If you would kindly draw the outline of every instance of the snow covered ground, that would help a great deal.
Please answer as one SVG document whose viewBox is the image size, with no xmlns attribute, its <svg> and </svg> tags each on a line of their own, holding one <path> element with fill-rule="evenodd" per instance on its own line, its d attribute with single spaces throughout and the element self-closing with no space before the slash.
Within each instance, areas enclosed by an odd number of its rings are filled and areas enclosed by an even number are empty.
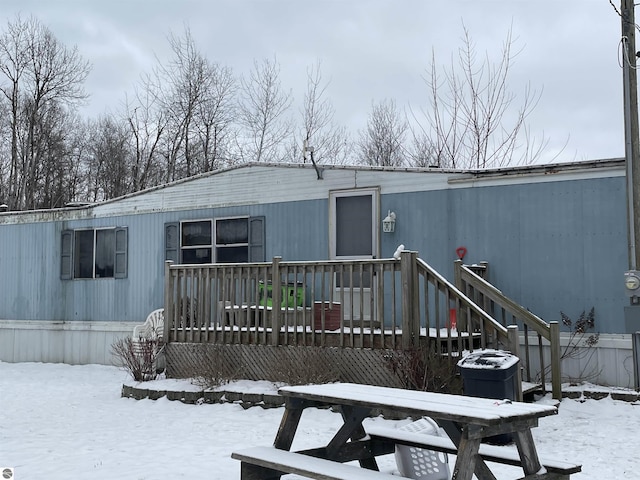
<svg viewBox="0 0 640 480">
<path fill-rule="evenodd" d="M 143 480 L 173 479 L 212 480 L 240 479 L 238 462 L 230 458 L 231 451 L 252 446 L 272 444 L 284 409 L 243 408 L 237 404 L 215 404 L 189 405 L 162 399 L 156 401 L 121 398 L 121 385 L 129 380 L 126 373 L 114 367 L 93 365 L 77 366 L 31 363 L 12 364 L 0 362 L 0 467 L 14 467 L 16 480 L 122 479 Z M 541 455 L 583 464 L 583 473 L 571 477 L 577 479 L 640 479 L 640 452 L 637 447 L 640 436 L 640 404 L 606 399 L 600 400 L 562 400 L 558 416 L 543 418 L 533 433 Z M 293 449 L 316 446 L 327 441 L 340 423 L 339 416 L 330 410 L 313 410 L 304 413 Z M 498 478 L 517 478 L 522 472 L 505 466 L 496 466 Z M 276 389 L 268 383 L 241 382 L 235 389 Z M 393 471 L 395 467 L 393 455 L 381 460 L 382 470 Z M 167 380 L 164 385 L 183 389 L 181 382 Z"/>
</svg>

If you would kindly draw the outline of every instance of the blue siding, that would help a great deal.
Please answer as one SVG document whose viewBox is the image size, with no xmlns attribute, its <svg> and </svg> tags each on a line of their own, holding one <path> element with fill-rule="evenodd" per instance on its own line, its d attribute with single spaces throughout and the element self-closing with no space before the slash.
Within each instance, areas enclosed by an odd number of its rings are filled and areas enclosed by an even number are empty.
<svg viewBox="0 0 640 480">
<path fill-rule="evenodd" d="M 547 321 L 560 320 L 561 310 L 575 320 L 583 310 L 596 306 L 596 328 L 603 333 L 624 333 L 623 308 L 627 303 L 622 286 L 622 273 L 627 269 L 625 192 L 624 177 L 486 187 L 461 188 L 427 192 L 416 192 L 383 196 L 381 208 L 384 213 L 390 209 L 397 213 L 396 231 L 392 234 L 382 234 L 382 257 L 390 256 L 399 243 L 419 252 L 419 256 L 451 280 L 456 247 L 467 247 L 466 263 L 488 261 L 490 265 L 490 280 L 506 294 Z"/>
<path fill-rule="evenodd" d="M 164 223 L 184 220 L 243 215 L 266 217 L 267 257 L 280 256 L 286 260 L 313 260 L 326 259 L 328 254 L 328 200 L 307 201 L 232 207 L 78 220 L 63 222 L 48 222 L 0 226 L 0 242 L 7 247 L 0 259 L 5 284 L 0 305 L 0 318 L 25 320 L 110 321 L 140 321 L 150 311 L 163 305 L 164 248 Z M 60 237 L 62 230 L 92 227 L 110 227 L 128 226 L 128 277 L 124 279 L 86 279 L 60 280 Z"/>
<path fill-rule="evenodd" d="M 624 176 L 613 177 L 479 187 L 472 184 L 417 192 L 387 193 L 381 184 L 380 211 L 384 216 L 389 209 L 397 213 L 396 230 L 393 234 L 380 234 L 381 257 L 390 257 L 401 242 L 408 249 L 417 250 L 422 258 L 451 280 L 456 247 L 467 247 L 466 262 L 489 261 L 490 280 L 505 293 L 546 320 L 559 320 L 561 310 L 573 318 L 595 305 L 598 330 L 605 333 L 624 333 L 623 308 L 628 302 L 624 296 L 621 277 L 627 266 L 625 191 Z M 166 222 L 240 215 L 265 216 L 266 257 L 280 256 L 286 260 L 322 260 L 329 256 L 328 190 L 324 199 L 243 205 L 64 221 L 60 220 L 0 225 L 0 284 L 0 318 L 22 320 L 139 321 L 163 303 L 164 227 Z M 128 226 L 128 277 L 124 279 L 60 280 L 60 234 L 65 229 L 104 226 Z"/>
<path fill-rule="evenodd" d="M 452 222 L 451 245 L 465 245 L 468 249 L 467 262 L 490 261 L 490 280 L 506 294 L 548 321 L 559 320 L 561 310 L 574 319 L 584 310 L 596 307 L 597 327 L 604 332 L 624 332 L 622 306 L 626 303 L 621 278 L 627 266 L 625 194 L 623 177 L 479 188 L 450 191 L 456 218 L 462 220 Z"/>
</svg>

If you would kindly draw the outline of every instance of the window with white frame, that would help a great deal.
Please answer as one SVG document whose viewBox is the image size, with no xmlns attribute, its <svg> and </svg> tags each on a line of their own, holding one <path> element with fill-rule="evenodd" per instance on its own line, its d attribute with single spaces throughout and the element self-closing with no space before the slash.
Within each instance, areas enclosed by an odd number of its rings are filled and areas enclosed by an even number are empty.
<svg viewBox="0 0 640 480">
<path fill-rule="evenodd" d="M 214 219 L 196 220 L 187 220 L 165 224 L 165 259 L 184 264 L 215 263 L 240 263 L 260 261 L 264 261 L 264 217 L 255 217 L 244 216 L 240 217 L 222 217 Z"/>
<path fill-rule="evenodd" d="M 61 251 L 61 279 L 123 278 L 127 276 L 127 227 L 109 227 L 107 228 L 67 230 L 62 232 Z"/>
</svg>

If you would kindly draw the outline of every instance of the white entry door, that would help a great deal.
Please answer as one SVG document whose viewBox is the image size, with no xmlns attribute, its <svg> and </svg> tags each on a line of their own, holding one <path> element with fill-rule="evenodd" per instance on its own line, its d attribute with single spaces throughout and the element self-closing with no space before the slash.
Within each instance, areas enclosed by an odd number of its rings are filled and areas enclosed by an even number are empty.
<svg viewBox="0 0 640 480">
<path fill-rule="evenodd" d="M 330 255 L 332 259 L 369 259 L 378 257 L 378 243 L 379 227 L 378 218 L 379 190 L 375 188 L 335 191 L 330 193 Z M 340 290 L 344 288 L 344 297 L 342 309 L 345 320 L 370 320 L 372 316 L 371 306 L 372 284 L 374 279 L 367 273 L 361 275 L 353 273 L 355 275 L 344 274 L 343 276 L 337 275 L 335 281 L 336 288 L 334 301 L 340 301 Z"/>
</svg>

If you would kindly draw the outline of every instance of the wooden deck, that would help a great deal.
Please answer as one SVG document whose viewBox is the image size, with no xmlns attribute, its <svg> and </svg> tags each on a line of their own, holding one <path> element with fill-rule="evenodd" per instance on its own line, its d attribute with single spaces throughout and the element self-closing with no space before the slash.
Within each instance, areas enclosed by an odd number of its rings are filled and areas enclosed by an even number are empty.
<svg viewBox="0 0 640 480">
<path fill-rule="evenodd" d="M 519 325 L 532 319 L 512 317 L 513 322 L 498 321 L 460 289 L 448 281 L 418 257 L 416 252 L 404 251 L 399 259 L 298 262 L 285 262 L 276 257 L 272 262 L 245 264 L 175 265 L 168 261 L 165 270 L 165 338 L 167 342 L 254 345 L 288 345 L 382 349 L 413 349 L 429 341 L 436 353 L 457 358 L 464 349 L 492 348 L 510 351 L 521 359 L 527 359 L 528 352 L 520 353 Z M 559 368 L 552 370 L 553 382 L 559 382 Z M 491 300 L 493 309 L 497 303 L 495 295 Z"/>
</svg>

